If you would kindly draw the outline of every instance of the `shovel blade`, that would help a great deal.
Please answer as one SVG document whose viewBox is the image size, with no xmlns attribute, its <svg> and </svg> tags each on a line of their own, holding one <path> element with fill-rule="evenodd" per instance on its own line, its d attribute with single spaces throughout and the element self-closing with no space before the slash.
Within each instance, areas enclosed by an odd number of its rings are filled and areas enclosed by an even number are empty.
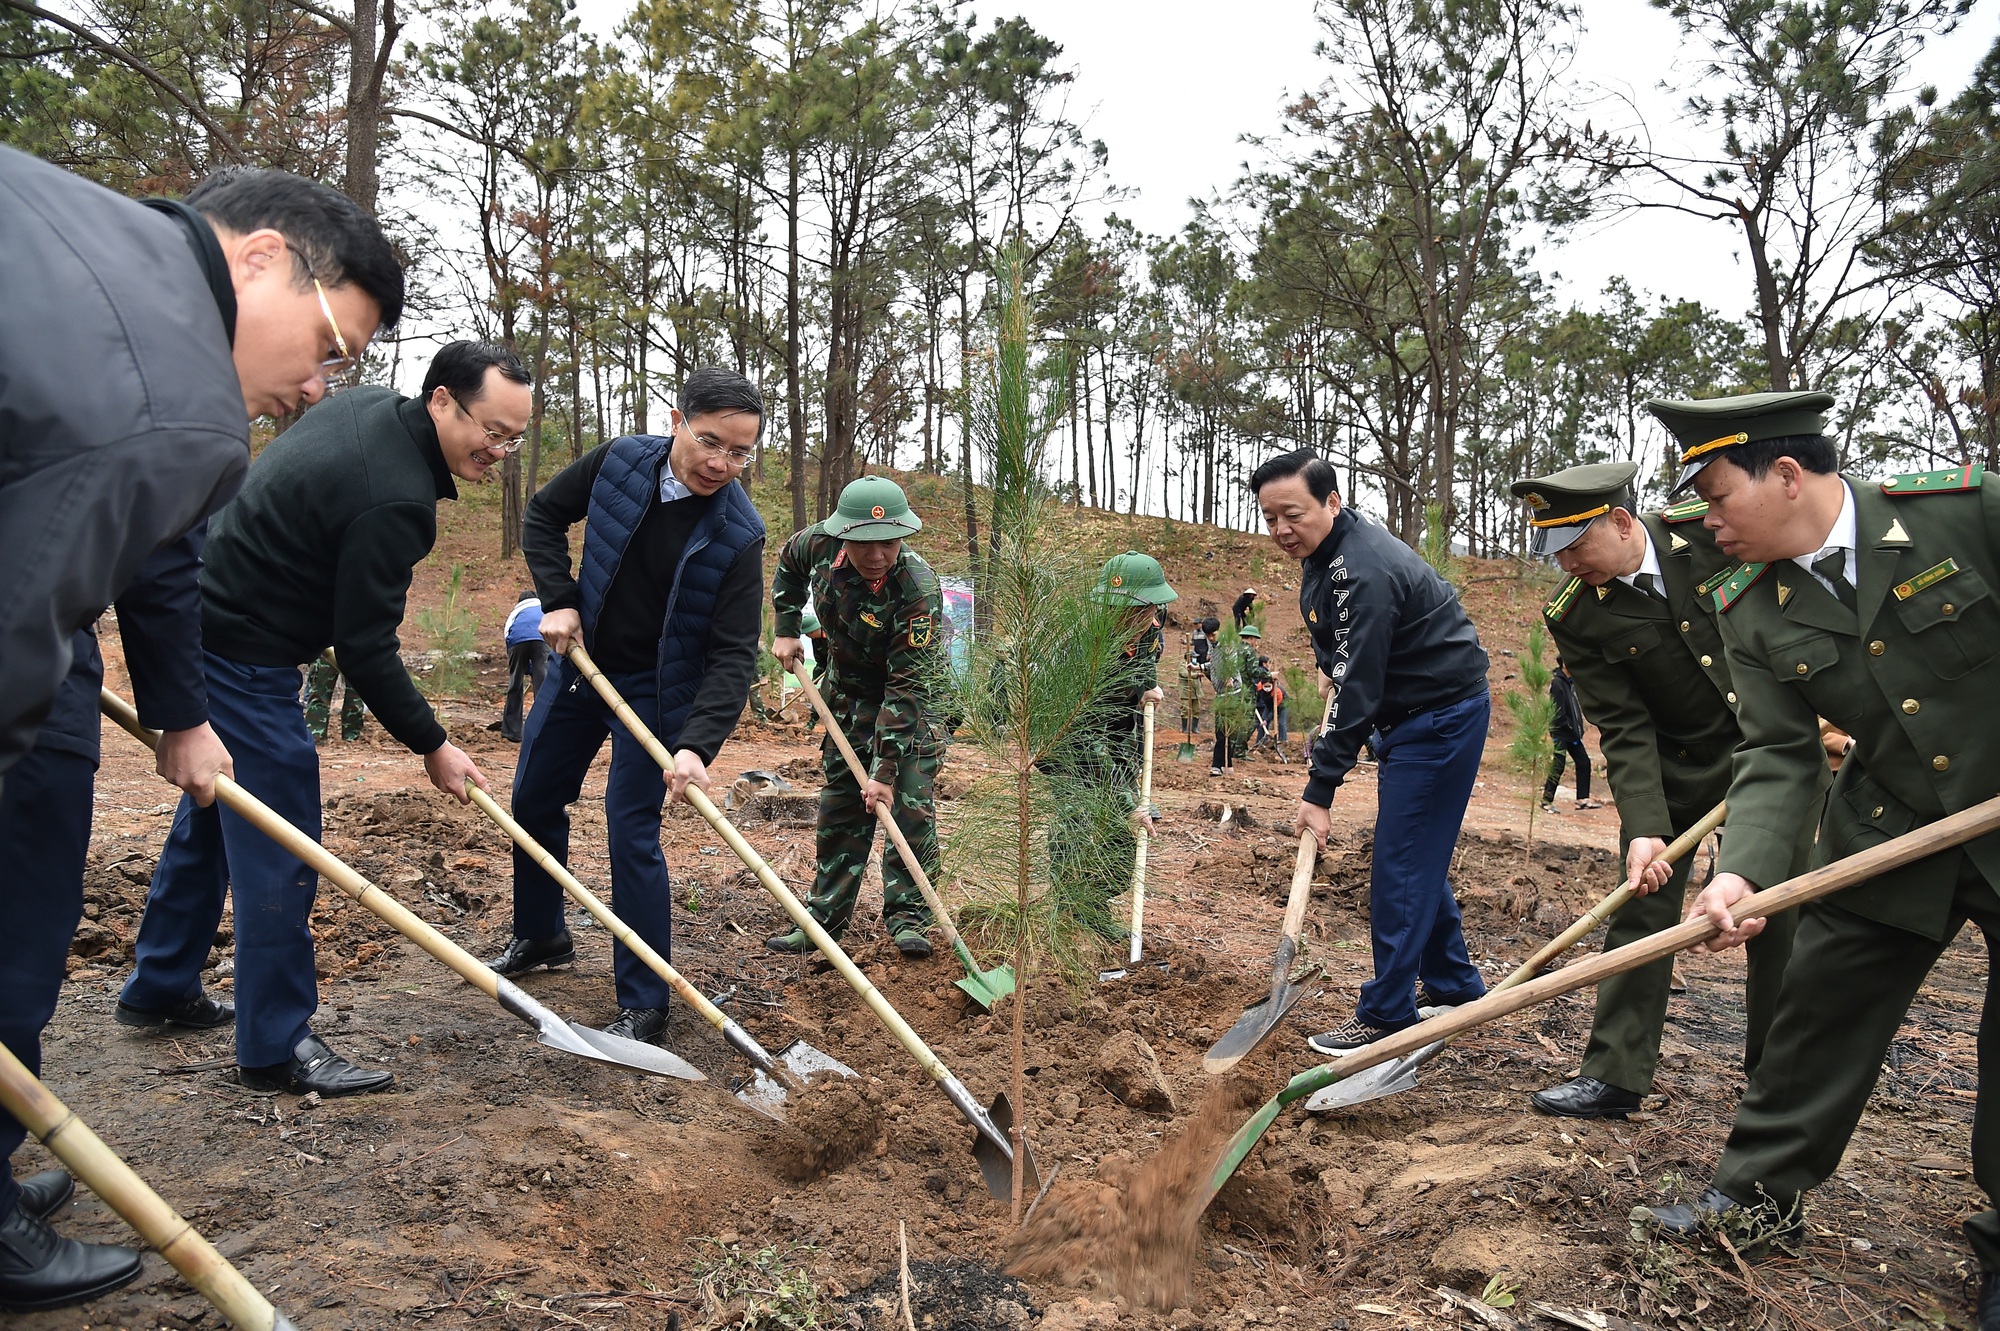
<svg viewBox="0 0 2000 1331">
<path fill-rule="evenodd" d="M 706 1080 L 704 1074 L 669 1050 L 583 1026 L 577 1023 L 556 1020 L 540 1023 L 540 1043 L 594 1061 L 657 1075 L 692 1081 Z"/>
<path fill-rule="evenodd" d="M 1010 1150 L 981 1132 L 975 1137 L 972 1150 L 989 1192 L 997 1200 L 1011 1203 L 1013 1196 L 1013 1161 Z M 1002 1139 L 1011 1142 L 1014 1117 L 1010 1099 L 1003 1093 L 996 1097 L 987 1111 L 987 1117 Z M 1024 1133 L 1021 1146 L 1024 1156 L 1023 1184 L 1030 1193 L 1039 1193 L 1041 1185 L 1039 1170 Z"/>
<path fill-rule="evenodd" d="M 835 1058 L 799 1039 L 777 1052 L 775 1059 L 781 1069 L 798 1085 L 807 1085 L 815 1073 L 832 1072 L 844 1078 L 857 1077 L 856 1072 Z M 787 1087 L 784 1081 L 770 1075 L 760 1068 L 733 1087 L 736 1098 L 755 1111 L 778 1121 L 784 1121 Z"/>
<path fill-rule="evenodd" d="M 1305 1104 L 1309 1113 L 1323 1114 L 1401 1093 L 1417 1087 L 1419 1067 L 1444 1046 L 1441 1041 L 1404 1058 L 1375 1066 L 1315 1093 Z"/>
<path fill-rule="evenodd" d="M 1273 994 L 1248 1008 L 1236 1022 L 1206 1053 L 1203 1060 L 1203 1071 L 1213 1074 L 1227 1072 L 1254 1050 L 1271 1034 L 1294 1006 L 1306 996 L 1306 986 L 1285 983 Z"/>
<path fill-rule="evenodd" d="M 1196 746 L 1190 742 L 1183 742 L 1179 747 L 1176 754 L 1176 761 L 1185 764 L 1193 763 L 1196 758 Z"/>
<path fill-rule="evenodd" d="M 1016 979 L 1010 967 L 1002 966 L 983 972 L 961 938 L 956 944 L 955 953 L 967 974 L 954 983 L 984 1012 L 991 1012 L 1001 1000 L 1014 992 Z"/>
</svg>

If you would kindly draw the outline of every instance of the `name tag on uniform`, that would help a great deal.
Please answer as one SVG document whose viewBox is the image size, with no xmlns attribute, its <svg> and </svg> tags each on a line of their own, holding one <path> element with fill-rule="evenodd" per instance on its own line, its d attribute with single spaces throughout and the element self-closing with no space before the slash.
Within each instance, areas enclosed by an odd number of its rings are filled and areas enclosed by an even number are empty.
<svg viewBox="0 0 2000 1331">
<path fill-rule="evenodd" d="M 1893 588 L 1897 600 L 1906 600 L 1953 575 L 1960 571 L 1954 560 L 1949 558 Z"/>
</svg>

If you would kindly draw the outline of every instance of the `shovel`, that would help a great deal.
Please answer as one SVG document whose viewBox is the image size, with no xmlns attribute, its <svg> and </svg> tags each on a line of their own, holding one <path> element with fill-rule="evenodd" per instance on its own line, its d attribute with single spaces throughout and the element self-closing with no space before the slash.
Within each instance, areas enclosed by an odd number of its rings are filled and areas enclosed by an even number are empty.
<svg viewBox="0 0 2000 1331">
<path fill-rule="evenodd" d="M 1451 1041 L 1441 1039 L 1401 1059 L 1379 1065 L 1318 1092 L 1305 1105 L 1309 1113 L 1324 1113 L 1392 1095 L 1416 1087 L 1418 1069 L 1439 1055 Z M 1506 990 L 1536 977 L 1541 970 L 1621 909 L 1635 894 L 1628 883 L 1613 891 L 1489 992 Z M 1719 804 L 1672 843 L 1660 857 L 1661 862 L 1673 864 L 1697 847 L 1726 817 L 1726 804 Z"/>
<path fill-rule="evenodd" d="M 984 1012 L 989 1012 L 1016 988 L 1012 969 L 1004 966 L 983 971 L 957 931 L 949 913 L 886 803 L 878 800 L 875 814 L 917 885 L 942 934 L 967 973 L 955 984 Z M 855 750 L 801 663 L 796 672 L 800 689 L 820 717 L 859 785 L 865 785 L 868 778 Z"/>
<path fill-rule="evenodd" d="M 1299 1073 L 1232 1136 L 1206 1186 L 1199 1209 L 1203 1210 L 1286 1106 L 1367 1069 L 1401 1058 L 1434 1042 L 1449 1039 L 1492 1020 L 1676 954 L 1716 936 L 1717 929 L 1705 915 L 1505 990 L 1495 992 L 1363 1047 L 1342 1058 Z M 1738 901 L 1731 912 L 1736 921 L 1767 917 L 1820 898 L 2000 829 L 2000 796 Z"/>
<path fill-rule="evenodd" d="M 507 979 L 495 973 L 226 776 L 218 776 L 216 791 L 223 804 L 395 929 L 521 1020 L 537 1028 L 541 1044 L 587 1059 L 648 1073 L 695 1081 L 706 1080 L 700 1071 L 666 1050 L 562 1020 Z M 99 695 L 103 712 L 151 748 L 158 743 L 158 734 L 143 727 L 131 706 L 105 688 Z"/>
<path fill-rule="evenodd" d="M 1132 905 L 1128 966 L 1138 966 L 1142 955 L 1146 873 L 1150 830 L 1142 823 L 1137 829 L 1133 883 L 1131 891 Z M 1149 698 L 1143 707 L 1143 758 L 1140 803 L 1142 808 L 1150 811 L 1153 785 L 1155 703 Z"/>
<path fill-rule="evenodd" d="M 1012 1127 L 1012 1107 L 1004 1093 L 995 1099 L 990 1111 L 981 1108 L 968 1091 L 883 996 L 699 787 L 688 785 L 684 796 L 757 878 L 759 882 L 896 1039 L 938 1085 L 957 1110 L 977 1131 L 971 1149 L 990 1194 L 1001 1201 L 1012 1201 L 1013 1150 L 1008 1137 Z M 628 730 L 666 772 L 673 770 L 673 758 L 606 679 L 581 644 L 572 643 L 568 655 Z M 1040 1176 L 1024 1138 L 1026 1188 L 1039 1189 Z"/>
<path fill-rule="evenodd" d="M 751 1062 L 756 1071 L 735 1089 L 736 1098 L 758 1113 L 782 1122 L 788 1090 L 802 1090 L 814 1072 L 832 1071 L 849 1078 L 857 1075 L 851 1068 L 801 1040 L 794 1040 L 774 1057 L 622 921 L 562 865 L 484 791 L 467 782 L 466 795 L 556 881 L 574 901 L 672 987 L 674 991 L 724 1037 L 725 1042 Z"/>
<path fill-rule="evenodd" d="M 0 1045 L 0 1104 L 72 1172 L 124 1219 L 199 1292 L 240 1331 L 296 1331 L 294 1324 L 245 1279 L 235 1268 L 12 1054 Z"/>
</svg>

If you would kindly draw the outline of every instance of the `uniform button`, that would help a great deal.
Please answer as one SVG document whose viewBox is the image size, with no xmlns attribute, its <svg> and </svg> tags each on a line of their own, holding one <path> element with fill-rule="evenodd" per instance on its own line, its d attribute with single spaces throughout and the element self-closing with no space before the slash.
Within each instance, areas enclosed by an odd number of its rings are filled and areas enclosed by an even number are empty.
<svg viewBox="0 0 2000 1331">
<path fill-rule="evenodd" d="M 1678 751 L 1678 756 L 1683 759 L 1689 758 L 1689 751 L 1683 748 Z"/>
<path fill-rule="evenodd" d="M 1876 806 L 1871 813 L 1871 817 L 1880 818 L 1883 814 L 1885 810 L 1885 806 Z"/>
<path fill-rule="evenodd" d="M 1883 654 L 1885 650 L 1885 643 L 1881 640 L 1873 640 L 1869 642 L 1867 649 L 1871 655 L 1879 656 Z"/>
<path fill-rule="evenodd" d="M 1691 631 L 1691 621 L 1684 620 L 1680 622 L 1679 628 L 1683 632 L 1687 632 Z"/>
<path fill-rule="evenodd" d="M 1907 714 L 1915 714 L 1920 710 L 1920 705 L 1919 701 L 1913 698 L 1908 698 L 1902 701 L 1901 708 Z"/>
<path fill-rule="evenodd" d="M 1955 611 L 1955 607 L 1953 603 L 1943 603 L 1940 607 L 1940 613 L 1944 615 L 1952 615 Z"/>
<path fill-rule="evenodd" d="M 1796 673 L 1803 676 L 1809 672 L 1809 665 L 1804 662 L 1798 662 L 1795 668 Z"/>
<path fill-rule="evenodd" d="M 1710 667 L 1713 663 L 1713 657 L 1707 654 L 1703 654 L 1699 659 L 1700 663 L 1703 667 Z"/>
<path fill-rule="evenodd" d="M 1737 701 L 1737 696 L 1733 691 L 1726 693 L 1726 701 L 1730 704 L 1734 705 Z"/>
<path fill-rule="evenodd" d="M 1634 655 L 1638 654 L 1639 650 L 1638 646 L 1628 647 L 1628 654 Z"/>
<path fill-rule="evenodd" d="M 1934 769 L 1941 772 L 1947 770 L 1950 765 L 1950 760 L 1948 756 L 1942 755 L 1937 755 L 1930 761 Z"/>
</svg>

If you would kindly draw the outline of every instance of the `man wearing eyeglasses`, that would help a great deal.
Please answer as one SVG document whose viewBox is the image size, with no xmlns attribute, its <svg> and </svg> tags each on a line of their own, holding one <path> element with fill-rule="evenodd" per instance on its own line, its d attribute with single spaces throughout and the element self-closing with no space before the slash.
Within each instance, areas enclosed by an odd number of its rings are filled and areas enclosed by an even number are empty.
<svg viewBox="0 0 2000 1331">
<path fill-rule="evenodd" d="M 666 436 L 626 436 L 599 446 L 558 474 L 528 502 L 521 547 L 543 602 L 542 637 L 564 661 L 553 686 L 539 691 L 523 733 L 512 794 L 512 814 L 535 839 L 566 864 L 570 816 L 588 768 L 609 736 L 613 751 L 604 795 L 614 911 L 657 953 L 671 955 L 671 887 L 658 839 L 667 795 L 681 801 L 689 783 L 709 790 L 707 769 L 741 717 L 756 671 L 765 527 L 737 478 L 753 458 L 766 416 L 757 386 L 734 371 L 706 367 L 689 374 Z M 560 887 L 518 848 L 514 855 L 514 917 L 511 943 L 488 965 L 509 977 L 575 960 Z M 669 993 L 666 984 L 620 943 L 613 945 L 618 1017 L 605 1029 L 628 1039 L 654 1040 L 665 1027 Z M 675 758 L 666 778 L 565 656 L 578 641 Z M 568 531 L 587 518 L 580 567 L 572 574 Z"/>
<path fill-rule="evenodd" d="M 398 635 L 414 568 L 433 548 L 438 501 L 457 497 L 456 479 L 478 482 L 518 441 L 531 413 L 529 377 L 512 352 L 493 343 L 461 341 L 446 345 L 432 361 L 420 398 L 378 386 L 349 388 L 317 404 L 259 455 L 239 495 L 212 522 L 201 579 L 202 670 L 217 733 L 239 759 L 239 783 L 316 839 L 321 831 L 319 768 L 301 699 L 301 667 L 333 646 L 343 674 L 389 733 L 420 756 L 433 785 L 463 802 L 465 783 L 487 784 L 470 758 L 453 745 L 401 661 Z M 116 1017 L 125 1024 L 156 1025 L 200 1001 L 200 978 L 228 892 L 235 893 L 236 1052 L 240 1078 L 252 1087 L 334 1097 L 380 1090 L 393 1080 L 386 1068 L 362 1069 L 336 1053 L 310 1028 L 318 997 L 310 916 L 318 879 L 312 870 L 232 814 L 182 801 L 155 873 Z"/>
</svg>

